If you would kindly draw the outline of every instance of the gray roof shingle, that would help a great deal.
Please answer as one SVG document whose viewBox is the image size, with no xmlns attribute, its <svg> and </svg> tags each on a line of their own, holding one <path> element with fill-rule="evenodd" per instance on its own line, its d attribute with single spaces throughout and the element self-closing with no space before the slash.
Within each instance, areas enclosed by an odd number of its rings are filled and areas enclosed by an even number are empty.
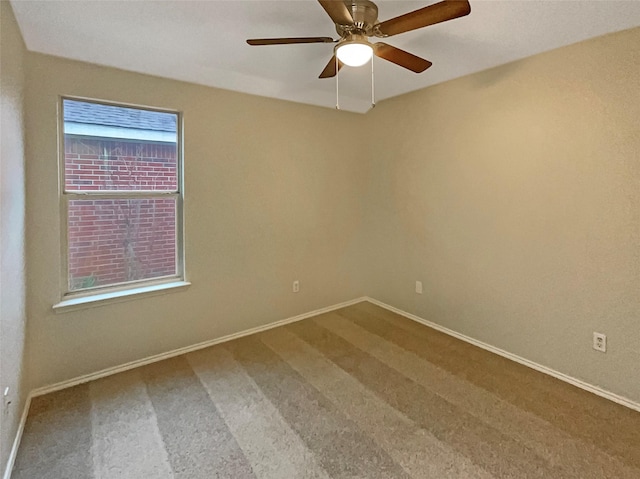
<svg viewBox="0 0 640 479">
<path fill-rule="evenodd" d="M 172 113 L 157 112 L 146 110 L 115 106 L 72 100 L 63 100 L 64 116 L 64 121 L 69 122 L 120 127 L 125 128 L 171 132 L 177 132 L 176 124 L 177 115 Z"/>
</svg>

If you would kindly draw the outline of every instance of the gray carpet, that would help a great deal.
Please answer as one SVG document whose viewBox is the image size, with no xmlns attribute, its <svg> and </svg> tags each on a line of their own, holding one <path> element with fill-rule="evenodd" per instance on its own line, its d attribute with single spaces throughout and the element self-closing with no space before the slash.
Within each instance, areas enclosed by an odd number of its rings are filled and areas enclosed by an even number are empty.
<svg viewBox="0 0 640 479">
<path fill-rule="evenodd" d="M 360 303 L 351 307 L 41 397 L 33 400 L 12 479 L 209 478 L 307 479 L 458 478 L 640 478 L 640 414 L 367 303 Z"/>
</svg>

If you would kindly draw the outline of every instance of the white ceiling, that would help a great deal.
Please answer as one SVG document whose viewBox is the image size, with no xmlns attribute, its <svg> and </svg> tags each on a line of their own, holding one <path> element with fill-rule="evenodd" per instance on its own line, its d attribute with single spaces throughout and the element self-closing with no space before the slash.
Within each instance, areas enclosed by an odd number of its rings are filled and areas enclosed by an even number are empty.
<svg viewBox="0 0 640 479">
<path fill-rule="evenodd" d="M 44 1 L 10 0 L 28 50 L 144 73 L 264 96 L 334 108 L 336 91 L 335 79 L 317 79 L 332 54 L 333 44 L 311 44 L 251 47 L 244 42 L 248 38 L 313 36 L 337 36 L 332 22 L 316 0 L 278 1 L 267 0 L 201 1 L 177 0 L 108 1 L 103 0 Z M 378 101 L 589 38 L 640 25 L 640 1 L 596 0 L 471 0 L 471 15 L 388 38 L 386 42 L 432 61 L 433 66 L 420 75 L 379 59 L 375 61 L 375 93 Z M 340 75 L 340 104 L 344 110 L 366 112 L 370 103 L 370 67 L 342 68 Z M 380 22 L 436 2 L 432 0 L 399 1 L 377 0 Z"/>
</svg>

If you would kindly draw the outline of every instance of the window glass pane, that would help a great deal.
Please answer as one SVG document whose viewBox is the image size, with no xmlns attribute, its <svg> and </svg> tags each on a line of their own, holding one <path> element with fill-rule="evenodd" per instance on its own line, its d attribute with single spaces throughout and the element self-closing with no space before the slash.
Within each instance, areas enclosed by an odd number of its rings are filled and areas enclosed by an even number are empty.
<svg viewBox="0 0 640 479">
<path fill-rule="evenodd" d="M 63 99 L 65 170 L 65 191 L 143 190 L 177 191 L 177 114 Z"/>
<path fill-rule="evenodd" d="M 176 199 L 171 198 L 70 200 L 68 214 L 68 230 L 69 290 L 73 291 L 125 282 L 162 277 L 176 274 Z"/>
</svg>

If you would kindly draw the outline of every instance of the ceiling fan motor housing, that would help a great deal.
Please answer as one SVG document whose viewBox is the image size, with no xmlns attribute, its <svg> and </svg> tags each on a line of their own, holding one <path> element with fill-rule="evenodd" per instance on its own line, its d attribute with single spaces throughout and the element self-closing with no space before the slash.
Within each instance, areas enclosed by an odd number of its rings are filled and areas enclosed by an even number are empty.
<svg viewBox="0 0 640 479">
<path fill-rule="evenodd" d="M 378 18 L 378 7 L 372 2 L 368 0 L 345 0 L 345 3 L 353 18 L 353 24 L 349 25 L 344 25 L 336 24 L 336 32 L 342 37 L 350 33 L 358 33 L 370 36 L 374 34 L 374 27 Z"/>
</svg>

